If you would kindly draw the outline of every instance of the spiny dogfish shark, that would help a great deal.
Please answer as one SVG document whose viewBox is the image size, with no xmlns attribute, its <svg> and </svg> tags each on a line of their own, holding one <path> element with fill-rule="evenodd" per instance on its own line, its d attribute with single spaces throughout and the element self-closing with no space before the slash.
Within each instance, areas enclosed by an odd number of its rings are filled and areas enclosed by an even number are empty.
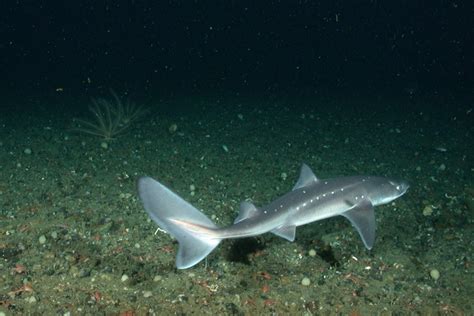
<svg viewBox="0 0 474 316">
<path fill-rule="evenodd" d="M 405 181 L 375 176 L 362 176 L 342 177 L 323 180 L 317 178 L 307 164 L 302 164 L 299 179 L 291 191 L 278 198 L 264 207 L 258 208 L 248 201 L 241 202 L 239 214 L 232 225 L 222 228 L 217 227 L 207 216 L 159 182 L 149 177 L 141 177 L 138 181 L 138 191 L 145 210 L 153 221 L 161 228 L 178 240 L 179 248 L 176 258 L 176 265 L 178 269 L 185 269 L 194 266 L 202 260 L 224 239 L 250 237 L 269 232 L 293 242 L 295 238 L 296 227 L 324 219 L 339 215 L 343 216 L 349 220 L 358 232 L 366 248 L 370 250 L 374 246 L 376 222 L 375 224 L 374 206 L 386 204 L 405 194 L 409 186 Z"/>
</svg>

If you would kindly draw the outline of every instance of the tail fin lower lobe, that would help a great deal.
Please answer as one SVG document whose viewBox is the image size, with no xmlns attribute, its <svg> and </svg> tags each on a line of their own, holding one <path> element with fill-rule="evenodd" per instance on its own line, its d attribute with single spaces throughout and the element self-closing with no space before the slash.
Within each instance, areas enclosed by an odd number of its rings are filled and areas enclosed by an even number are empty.
<svg viewBox="0 0 474 316">
<path fill-rule="evenodd" d="M 178 269 L 185 269 L 193 266 L 202 260 L 220 243 L 221 239 L 213 237 L 211 234 L 200 234 L 199 231 L 188 229 L 188 226 L 198 226 L 211 231 L 218 228 L 209 218 L 190 204 L 159 182 L 149 177 L 143 177 L 138 180 L 138 190 L 140 198 L 146 211 L 154 222 L 161 228 L 166 231 L 179 241 L 179 248 L 176 259 L 176 265 Z M 179 222 L 186 222 L 192 225 L 180 225 Z"/>
</svg>

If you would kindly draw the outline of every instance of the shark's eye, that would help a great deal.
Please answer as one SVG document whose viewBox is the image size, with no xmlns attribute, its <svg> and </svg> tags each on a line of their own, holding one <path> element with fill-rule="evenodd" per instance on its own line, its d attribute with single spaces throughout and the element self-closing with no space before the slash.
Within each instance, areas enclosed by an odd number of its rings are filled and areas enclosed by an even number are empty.
<svg viewBox="0 0 474 316">
<path fill-rule="evenodd" d="M 397 190 L 401 190 L 401 186 L 399 185 L 397 185 L 396 188 Z"/>
</svg>

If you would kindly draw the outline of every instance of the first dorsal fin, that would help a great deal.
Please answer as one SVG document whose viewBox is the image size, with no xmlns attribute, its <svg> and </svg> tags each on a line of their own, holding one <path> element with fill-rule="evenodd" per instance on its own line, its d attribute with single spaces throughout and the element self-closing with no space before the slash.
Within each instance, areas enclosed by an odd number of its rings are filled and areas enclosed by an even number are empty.
<svg viewBox="0 0 474 316">
<path fill-rule="evenodd" d="M 310 167 L 303 163 L 301 168 L 300 175 L 298 180 L 293 188 L 293 190 L 308 186 L 309 185 L 315 183 L 319 181 L 310 168 Z"/>
<path fill-rule="evenodd" d="M 234 220 L 234 224 L 235 224 L 243 220 L 254 216 L 258 214 L 258 210 L 255 206 L 255 205 L 250 202 L 246 201 L 244 201 L 240 204 L 240 208 L 238 217 Z"/>
</svg>

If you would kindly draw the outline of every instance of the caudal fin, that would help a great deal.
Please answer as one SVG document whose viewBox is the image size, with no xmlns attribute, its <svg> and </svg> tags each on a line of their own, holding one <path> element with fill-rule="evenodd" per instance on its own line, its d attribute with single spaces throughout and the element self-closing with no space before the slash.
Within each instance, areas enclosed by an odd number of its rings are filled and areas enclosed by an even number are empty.
<svg viewBox="0 0 474 316">
<path fill-rule="evenodd" d="M 176 258 L 176 265 L 178 269 L 185 269 L 193 266 L 203 259 L 220 243 L 221 239 L 215 237 L 211 232 L 218 228 L 210 219 L 190 204 L 166 187 L 157 181 L 149 177 L 143 177 L 138 180 L 138 190 L 140 198 L 146 211 L 156 224 L 179 241 L 179 249 Z"/>
</svg>

